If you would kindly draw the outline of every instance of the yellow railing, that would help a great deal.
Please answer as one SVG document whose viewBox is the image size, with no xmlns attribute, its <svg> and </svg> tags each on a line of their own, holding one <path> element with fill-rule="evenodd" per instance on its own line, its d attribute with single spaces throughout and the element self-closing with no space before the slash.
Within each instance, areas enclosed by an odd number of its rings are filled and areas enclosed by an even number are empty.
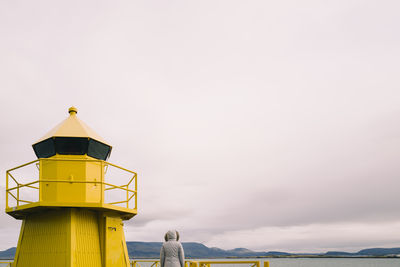
<svg viewBox="0 0 400 267">
<path fill-rule="evenodd" d="M 192 260 L 188 260 L 186 261 L 185 262 L 185 267 L 209 267 L 213 264 L 217 264 L 219 265 L 223 264 L 232 265 L 243 264 L 248 266 L 249 267 L 261 267 L 260 265 L 260 261 L 244 261 L 236 260 L 222 261 L 218 260 L 214 261 L 210 260 L 204 261 L 203 260 L 197 261 Z M 159 267 L 160 265 L 160 261 L 158 260 L 132 260 L 131 263 L 131 267 Z M 263 267 L 269 267 L 269 263 L 268 261 L 264 261 L 264 263 Z M 150 263 L 145 266 L 142 266 L 141 263 Z"/>
<path fill-rule="evenodd" d="M 215 261 L 209 260 L 205 261 L 202 260 L 198 261 L 187 261 L 186 263 L 186 267 L 209 267 L 213 264 L 222 265 L 242 264 L 246 265 L 250 267 L 260 267 L 260 261 L 242 261 L 238 260 L 222 261 Z M 267 261 L 264 262 L 264 267 L 269 267 L 269 262 Z"/>
<path fill-rule="evenodd" d="M 185 267 L 198 267 L 198 262 L 196 261 L 185 261 Z"/>
<path fill-rule="evenodd" d="M 12 266 L 12 262 L 0 262 L 0 267 L 11 267 Z"/>
<path fill-rule="evenodd" d="M 158 260 L 132 260 L 130 263 L 131 267 L 142 267 L 141 263 L 149 263 L 150 265 L 151 266 L 146 265 L 145 267 L 159 267 L 160 265 L 160 261 Z"/>
<path fill-rule="evenodd" d="M 17 205 L 10 207 L 17 210 L 22 205 L 35 203 L 40 201 L 40 189 L 43 183 L 47 184 L 52 183 L 89 184 L 100 185 L 102 190 L 100 203 L 116 205 L 117 204 L 125 204 L 126 208 L 137 209 L 137 174 L 134 172 L 111 163 L 105 161 L 92 159 L 55 159 L 48 158 L 44 159 L 38 159 L 16 167 L 6 171 L 6 208 L 10 208 L 9 202 L 10 197 L 15 200 L 16 204 Z M 73 161 L 96 162 L 100 163 L 103 171 L 101 179 L 88 181 L 80 180 L 55 180 L 43 179 L 41 170 L 44 162 L 47 161 Z M 104 181 L 104 177 L 109 167 L 117 168 L 132 175 L 127 183 L 122 185 L 115 185 Z M 21 183 L 12 173 L 16 171 L 33 164 L 35 164 L 39 172 L 39 178 L 35 180 L 25 183 Z M 109 191 L 112 190 L 120 190 L 125 191 L 124 196 L 124 200 L 120 201 L 108 202 L 105 201 L 104 196 L 105 191 Z M 38 190 L 37 201 L 33 201 L 25 199 L 21 195 L 21 190 L 25 188 Z M 134 197 L 134 207 L 130 207 L 129 203 Z M 16 185 L 10 188 L 10 182 L 12 182 Z"/>
<path fill-rule="evenodd" d="M 250 267 L 260 267 L 260 261 L 240 261 L 236 260 L 224 261 L 197 261 L 187 260 L 189 261 L 185 261 L 185 267 L 210 267 L 211 264 L 226 264 L 231 265 L 244 264 Z M 160 261 L 158 260 L 133 260 L 129 263 L 131 267 L 160 267 Z M 1 266 L 12 266 L 12 262 L 0 262 Z M 269 263 L 268 261 L 264 261 L 264 263 L 263 267 L 269 267 Z M 149 263 L 145 265 L 147 266 L 142 266 L 141 263 Z"/>
</svg>

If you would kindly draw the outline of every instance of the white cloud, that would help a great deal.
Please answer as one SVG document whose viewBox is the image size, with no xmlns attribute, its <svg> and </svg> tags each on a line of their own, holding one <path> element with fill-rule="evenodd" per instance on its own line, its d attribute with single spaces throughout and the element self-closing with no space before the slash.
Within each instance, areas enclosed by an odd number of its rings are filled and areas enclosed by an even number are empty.
<svg viewBox="0 0 400 267">
<path fill-rule="evenodd" d="M 392 221 L 394 222 L 376 223 L 348 223 L 314 224 L 299 226 L 275 227 L 266 227 L 237 231 L 229 231 L 216 235 L 206 243 L 211 246 L 234 248 L 239 244 L 243 247 L 261 251 L 285 251 L 301 253 L 313 251 L 317 252 L 336 251 L 341 251 L 356 252 L 362 247 L 366 248 L 372 245 L 380 247 L 395 247 L 400 245 L 398 233 L 400 229 L 400 221 Z"/>
<path fill-rule="evenodd" d="M 398 161 L 400 148 L 398 63 L 400 59 L 397 2 L 359 1 L 336 1 L 331 3 L 286 1 L 278 2 L 203 1 L 198 3 L 154 1 L 139 2 L 69 2 L 63 4 L 43 0 L 40 4 L 1 3 L 0 28 L 3 37 L 0 46 L 0 83 L 1 93 L 0 170 L 4 171 L 35 158 L 30 145 L 67 115 L 66 110 L 71 105 L 78 106 L 78 116 L 114 146 L 110 161 L 139 172 L 139 215 L 127 224 L 127 240 L 161 240 L 164 232 L 170 228 L 180 228 L 182 239 L 218 244 L 222 247 L 244 247 L 265 248 L 270 245 L 297 250 L 303 245 L 311 249 L 348 248 L 396 244 L 396 237 L 372 235 L 371 239 L 364 239 L 371 227 L 396 228 L 395 223 L 400 220 L 397 189 L 400 185 Z M 326 237 L 332 239 L 327 243 L 316 236 L 322 230 L 340 229 L 340 224 L 356 228 L 351 245 L 341 234 Z M 264 243 L 252 234 L 244 234 L 243 240 L 233 239 L 247 231 L 274 235 L 274 229 L 285 237 L 281 243 Z M 304 229 L 310 233 L 310 242 L 301 238 L 294 247 L 287 243 Z M 19 231 L 2 213 L 2 227 L 12 227 L 13 231 L 3 230 L 3 235 Z M 16 238 L 3 238 L 5 248 Z M 226 233 L 233 235 L 225 245 Z"/>
</svg>

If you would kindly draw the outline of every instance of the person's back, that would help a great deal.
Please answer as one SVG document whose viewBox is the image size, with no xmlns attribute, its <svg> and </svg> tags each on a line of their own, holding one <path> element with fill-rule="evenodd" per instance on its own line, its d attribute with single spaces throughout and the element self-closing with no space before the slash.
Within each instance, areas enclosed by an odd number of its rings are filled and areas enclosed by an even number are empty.
<svg viewBox="0 0 400 267">
<path fill-rule="evenodd" d="M 178 242 L 179 236 L 177 232 L 175 231 L 171 231 L 171 230 L 166 233 L 165 238 L 166 242 L 163 243 L 160 253 L 160 261 L 161 267 L 184 267 L 184 252 L 182 246 L 180 242 Z"/>
</svg>

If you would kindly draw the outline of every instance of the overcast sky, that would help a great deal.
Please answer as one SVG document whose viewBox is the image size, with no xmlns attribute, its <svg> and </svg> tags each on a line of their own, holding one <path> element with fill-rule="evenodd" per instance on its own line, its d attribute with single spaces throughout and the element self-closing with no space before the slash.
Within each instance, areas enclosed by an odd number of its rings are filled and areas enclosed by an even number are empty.
<svg viewBox="0 0 400 267">
<path fill-rule="evenodd" d="M 0 1 L 0 149 L 0 168 L 3 178 L 6 170 L 36 158 L 30 145 L 68 116 L 67 110 L 72 104 L 78 108 L 78 116 L 114 146 L 109 161 L 136 171 L 139 176 L 139 214 L 125 224 L 126 240 L 131 241 L 161 241 L 167 229 L 178 229 L 184 242 L 193 241 L 226 249 L 241 247 L 262 251 L 277 250 L 296 252 L 338 250 L 354 251 L 367 247 L 400 247 L 400 89 L 400 1 L 260 1 L 148 1 L 5 1 Z M 20 222 L 0 212 L 0 251 L 17 244 Z M 5 177 L 0 181 L 2 211 L 5 205 Z"/>
</svg>

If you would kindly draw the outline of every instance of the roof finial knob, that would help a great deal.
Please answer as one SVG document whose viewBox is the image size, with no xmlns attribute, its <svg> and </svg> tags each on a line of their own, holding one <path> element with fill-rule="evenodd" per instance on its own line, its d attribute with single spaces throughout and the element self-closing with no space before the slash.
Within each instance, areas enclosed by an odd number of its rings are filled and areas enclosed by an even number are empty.
<svg viewBox="0 0 400 267">
<path fill-rule="evenodd" d="M 76 115 L 78 111 L 77 112 L 77 108 L 76 108 L 72 106 L 73 107 L 70 107 L 68 111 L 70 115 Z"/>
</svg>

